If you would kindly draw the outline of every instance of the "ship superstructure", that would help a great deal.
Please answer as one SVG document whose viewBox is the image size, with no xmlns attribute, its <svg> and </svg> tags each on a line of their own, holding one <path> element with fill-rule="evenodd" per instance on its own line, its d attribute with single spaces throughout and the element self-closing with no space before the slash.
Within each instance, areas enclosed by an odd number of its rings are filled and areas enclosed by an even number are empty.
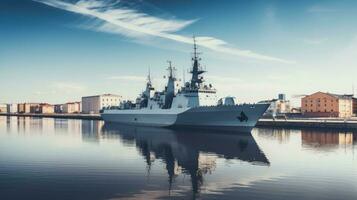
<svg viewBox="0 0 357 200">
<path fill-rule="evenodd" d="M 145 126 L 178 127 L 186 126 L 193 127 L 234 129 L 242 131 L 250 131 L 265 111 L 269 106 L 269 104 L 244 104 L 236 105 L 232 97 L 227 97 L 222 99 L 218 99 L 216 89 L 210 84 L 206 84 L 203 75 L 206 72 L 200 64 L 200 60 L 195 39 L 194 40 L 194 50 L 192 58 L 192 67 L 190 71 L 192 76 L 190 81 L 186 82 L 180 88 L 175 74 L 176 70 L 170 61 L 169 62 L 166 88 L 162 91 L 155 91 L 151 81 L 151 75 L 149 74 L 147 79 L 146 88 L 133 104 L 131 101 L 124 102 L 120 105 L 120 109 L 105 109 L 102 113 L 102 118 L 107 122 L 115 122 L 129 124 L 143 125 Z"/>
</svg>

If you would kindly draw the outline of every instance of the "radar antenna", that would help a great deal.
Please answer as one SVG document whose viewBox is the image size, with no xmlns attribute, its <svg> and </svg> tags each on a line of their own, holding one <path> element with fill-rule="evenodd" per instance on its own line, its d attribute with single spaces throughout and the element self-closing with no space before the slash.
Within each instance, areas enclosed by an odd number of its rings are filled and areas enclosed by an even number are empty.
<svg viewBox="0 0 357 200">
<path fill-rule="evenodd" d="M 192 69 L 190 72 L 192 74 L 191 85 L 192 88 L 199 88 L 201 83 L 204 81 L 202 76 L 200 75 L 203 74 L 205 72 L 201 67 L 199 61 L 201 60 L 198 56 L 197 48 L 196 39 L 194 35 L 193 38 L 193 42 L 194 50 L 192 60 L 193 60 L 193 64 Z"/>
<path fill-rule="evenodd" d="M 197 54 L 197 50 L 196 39 L 194 35 L 193 37 L 194 50 L 194 54 L 193 58 L 195 61 L 198 57 Z"/>
</svg>

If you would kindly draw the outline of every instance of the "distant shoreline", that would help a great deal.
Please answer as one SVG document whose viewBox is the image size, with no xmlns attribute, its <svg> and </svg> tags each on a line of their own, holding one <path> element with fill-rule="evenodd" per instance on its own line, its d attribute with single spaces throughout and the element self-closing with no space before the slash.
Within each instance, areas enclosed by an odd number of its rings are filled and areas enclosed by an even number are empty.
<svg viewBox="0 0 357 200">
<path fill-rule="evenodd" d="M 335 118 L 292 118 L 288 119 L 260 119 L 255 127 L 268 128 L 319 128 L 329 129 L 352 130 L 357 130 L 357 118 L 347 120 Z M 26 113 L 22 114 L 8 113 L 0 113 L 0 116 L 8 116 L 31 117 L 55 118 L 70 119 L 75 119 L 98 120 L 102 120 L 100 114 L 60 114 L 56 113 L 52 114 L 40 114 Z"/>
<path fill-rule="evenodd" d="M 67 113 L 59 114 L 61 113 L 45 114 L 27 113 L 0 113 L 0 116 L 10 116 L 29 117 L 37 117 L 50 118 L 54 118 L 73 119 L 80 119 L 97 120 L 102 120 L 100 114 L 65 114 Z"/>
</svg>

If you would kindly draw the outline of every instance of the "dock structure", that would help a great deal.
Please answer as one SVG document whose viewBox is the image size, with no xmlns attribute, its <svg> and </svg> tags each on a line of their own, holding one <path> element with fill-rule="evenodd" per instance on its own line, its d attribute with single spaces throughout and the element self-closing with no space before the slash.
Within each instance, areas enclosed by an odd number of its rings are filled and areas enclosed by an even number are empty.
<svg viewBox="0 0 357 200">
<path fill-rule="evenodd" d="M 100 120 L 102 119 L 100 115 L 101 114 L 76 114 L 58 113 L 45 114 L 35 113 L 0 113 L 0 116 L 9 116 L 28 117 L 37 117 L 50 118 L 54 118 L 73 119 L 78 119 L 95 120 Z"/>
<path fill-rule="evenodd" d="M 352 119 L 330 118 L 308 118 L 298 119 L 291 118 L 289 119 L 260 119 L 257 124 L 257 127 L 267 127 L 272 128 L 270 127 L 285 128 L 325 128 L 336 129 L 353 130 L 357 130 L 357 119 Z"/>
<path fill-rule="evenodd" d="M 255 127 L 268 128 L 327 128 L 331 129 L 352 130 L 357 130 L 357 118 L 346 119 L 336 118 L 291 118 L 287 119 L 260 119 Z M 0 116 L 7 116 L 30 117 L 36 117 L 53 118 L 74 119 L 97 120 L 102 120 L 100 114 L 60 114 L 56 113 L 50 114 L 44 114 L 22 113 L 21 114 L 15 113 L 0 113 Z"/>
</svg>

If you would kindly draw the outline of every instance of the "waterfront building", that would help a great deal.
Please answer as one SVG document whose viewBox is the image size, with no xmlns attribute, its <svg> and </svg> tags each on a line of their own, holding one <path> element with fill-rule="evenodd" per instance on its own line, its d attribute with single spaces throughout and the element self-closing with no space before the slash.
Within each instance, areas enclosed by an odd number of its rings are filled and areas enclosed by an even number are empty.
<svg viewBox="0 0 357 200">
<path fill-rule="evenodd" d="M 268 116 L 272 116 L 274 117 L 278 115 L 289 113 L 291 112 L 291 108 L 290 101 L 286 99 L 286 95 L 284 94 L 278 94 L 278 99 L 275 99 L 271 100 L 271 104 L 267 110 L 264 115 Z"/>
<path fill-rule="evenodd" d="M 353 115 L 356 116 L 357 116 L 357 98 L 353 98 Z"/>
<path fill-rule="evenodd" d="M 18 105 L 13 103 L 11 104 L 7 104 L 7 113 L 17 113 L 18 111 Z"/>
<path fill-rule="evenodd" d="M 18 113 L 25 113 L 25 103 L 20 103 L 16 106 L 19 107 L 17 109 Z"/>
<path fill-rule="evenodd" d="M 45 114 L 49 114 L 54 113 L 54 106 L 46 103 L 43 103 L 39 105 L 39 110 L 38 108 L 39 113 Z"/>
<path fill-rule="evenodd" d="M 63 113 L 63 104 L 55 104 L 54 107 L 54 112 L 57 113 Z"/>
<path fill-rule="evenodd" d="M 40 103 L 26 103 L 25 105 L 25 109 L 26 113 L 36 113 L 40 113 Z M 28 111 L 29 109 L 29 112 Z"/>
<path fill-rule="evenodd" d="M 81 102 L 69 102 L 65 104 L 63 104 L 63 113 L 80 113 L 81 111 Z"/>
<path fill-rule="evenodd" d="M 18 104 L 17 105 L 17 112 L 20 113 L 38 113 L 39 111 L 39 105 L 41 104 L 37 103 L 20 103 Z"/>
<path fill-rule="evenodd" d="M 82 97 L 82 112 L 88 114 L 97 114 L 104 108 L 115 106 L 119 106 L 119 105 L 121 101 L 121 96 L 113 94 L 101 94 L 103 95 L 99 95 Z"/>
<path fill-rule="evenodd" d="M 353 114 L 353 99 L 352 95 L 341 95 L 329 93 L 317 92 L 313 94 L 308 95 L 301 99 L 302 114 L 306 116 L 313 117 L 351 117 Z"/>
<path fill-rule="evenodd" d="M 0 113 L 6 113 L 7 111 L 7 105 L 5 104 L 0 104 Z"/>
</svg>

